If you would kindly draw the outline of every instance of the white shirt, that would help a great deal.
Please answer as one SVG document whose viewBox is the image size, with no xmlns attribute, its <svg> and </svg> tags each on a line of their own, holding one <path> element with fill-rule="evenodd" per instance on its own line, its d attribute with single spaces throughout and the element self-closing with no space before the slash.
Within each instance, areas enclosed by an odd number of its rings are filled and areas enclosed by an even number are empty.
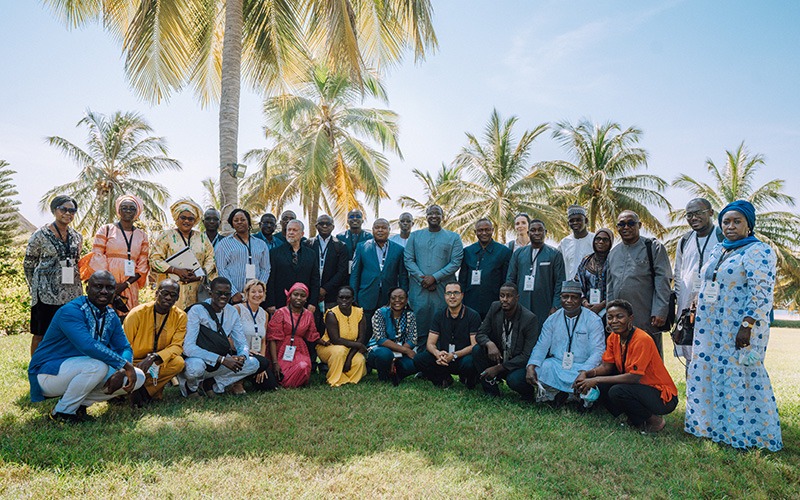
<svg viewBox="0 0 800 500">
<path fill-rule="evenodd" d="M 405 248 L 408 241 L 408 238 L 403 238 L 400 234 L 393 235 L 388 239 L 400 245 L 404 248 Z"/>
<path fill-rule="evenodd" d="M 577 272 L 577 269 L 582 259 L 594 252 L 593 245 L 593 241 L 595 233 L 589 232 L 585 237 L 578 239 L 571 233 L 560 242 L 558 249 L 562 254 L 565 268 L 565 280 L 573 280 Z"/>
<path fill-rule="evenodd" d="M 676 254 L 674 271 L 675 289 L 677 296 L 677 313 L 681 314 L 682 310 L 688 308 L 697 294 L 692 292 L 694 276 L 699 273 L 700 254 L 703 250 L 704 264 L 708 262 L 714 248 L 719 242 L 716 230 L 716 226 L 706 238 L 699 238 L 699 248 L 697 234 L 692 231 L 681 251 L 680 240 L 676 249 Z"/>
</svg>

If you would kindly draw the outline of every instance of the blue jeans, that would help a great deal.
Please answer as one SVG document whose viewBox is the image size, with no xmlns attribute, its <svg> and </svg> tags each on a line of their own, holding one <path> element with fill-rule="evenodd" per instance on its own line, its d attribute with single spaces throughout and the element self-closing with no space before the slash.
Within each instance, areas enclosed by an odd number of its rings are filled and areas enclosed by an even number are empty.
<svg viewBox="0 0 800 500">
<path fill-rule="evenodd" d="M 369 353 L 367 359 L 367 364 L 368 368 L 373 368 L 377 371 L 379 380 L 388 381 L 393 360 L 396 368 L 396 372 L 398 380 L 404 378 L 417 372 L 414 365 L 414 361 L 405 354 L 398 358 L 394 358 L 394 352 L 388 348 L 379 346 L 372 349 Z"/>
</svg>

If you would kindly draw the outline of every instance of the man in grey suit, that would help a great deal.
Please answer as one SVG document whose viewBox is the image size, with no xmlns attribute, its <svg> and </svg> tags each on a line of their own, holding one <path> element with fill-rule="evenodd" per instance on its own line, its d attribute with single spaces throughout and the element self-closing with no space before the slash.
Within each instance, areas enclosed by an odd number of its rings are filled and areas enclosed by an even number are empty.
<svg viewBox="0 0 800 500">
<path fill-rule="evenodd" d="M 350 279 L 350 285 L 355 291 L 357 304 L 363 308 L 367 321 L 367 328 L 371 332 L 371 317 L 375 310 L 389 303 L 389 292 L 398 286 L 408 291 L 409 282 L 404 262 L 404 250 L 402 246 L 389 240 L 389 223 L 386 219 L 380 218 L 373 223 L 373 239 L 364 242 L 356 247 Z"/>
<path fill-rule="evenodd" d="M 531 219 L 528 232 L 531 244 L 517 249 L 511 257 L 506 281 L 515 283 L 520 293 L 520 304 L 534 313 L 538 320 L 536 332 L 537 336 L 543 323 L 547 317 L 561 307 L 560 297 L 561 293 L 561 285 L 565 278 L 565 268 L 562 255 L 558 250 L 544 243 L 547 231 L 544 222 L 539 219 Z"/>
</svg>

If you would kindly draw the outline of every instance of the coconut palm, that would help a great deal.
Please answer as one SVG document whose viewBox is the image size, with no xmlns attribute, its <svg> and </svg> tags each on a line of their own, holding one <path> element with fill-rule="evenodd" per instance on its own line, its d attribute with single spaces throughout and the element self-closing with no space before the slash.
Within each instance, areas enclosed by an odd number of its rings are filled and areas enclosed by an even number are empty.
<svg viewBox="0 0 800 500">
<path fill-rule="evenodd" d="M 753 204 L 757 213 L 756 236 L 773 247 L 778 258 L 779 277 L 778 290 L 797 289 L 800 282 L 800 268 L 798 264 L 797 252 L 800 247 L 800 237 L 796 229 L 800 226 L 800 216 L 785 210 L 773 210 L 782 207 L 795 207 L 795 198 L 784 193 L 785 181 L 781 179 L 774 179 L 756 188 L 755 175 L 765 162 L 763 155 L 750 153 L 742 141 L 736 149 L 725 151 L 725 167 L 719 168 L 710 157 L 706 162 L 706 167 L 712 178 L 712 184 L 699 181 L 686 174 L 682 174 L 675 179 L 672 186 L 689 191 L 693 196 L 708 199 L 716 213 L 729 203 L 741 199 L 747 200 Z M 688 223 L 672 227 L 673 233 L 680 235 L 689 230 Z M 685 209 L 672 211 L 672 220 L 685 220 Z M 797 300 L 797 291 L 793 297 L 778 293 L 779 301 Z M 789 284 L 794 281 L 794 288 Z"/>
<path fill-rule="evenodd" d="M 318 55 L 333 69 L 347 73 L 358 82 L 365 67 L 380 70 L 399 61 L 407 48 L 413 47 L 416 60 L 423 60 L 427 49 L 435 49 L 437 42 L 432 25 L 432 7 L 429 0 L 389 0 L 378 2 L 351 0 L 185 0 L 178 2 L 170 0 L 139 1 L 105 0 L 78 3 L 71 0 L 44 0 L 70 28 L 101 19 L 105 29 L 121 42 L 126 56 L 126 73 L 136 91 L 151 102 L 157 102 L 191 84 L 203 104 L 220 98 L 220 184 L 223 207 L 237 207 L 237 180 L 232 174 L 238 161 L 238 132 L 240 80 L 243 72 L 255 90 L 269 93 L 287 88 L 286 84 L 303 74 L 309 63 L 309 53 Z"/>
<path fill-rule="evenodd" d="M 423 185 L 424 200 L 418 200 L 405 195 L 399 197 L 398 202 L 401 207 L 412 210 L 417 213 L 414 219 L 414 225 L 420 227 L 426 227 L 426 220 L 425 215 L 428 207 L 435 204 L 440 206 L 444 213 L 442 227 L 452 230 L 452 220 L 455 215 L 460 212 L 465 192 L 453 189 L 454 184 L 461 180 L 461 166 L 456 164 L 448 165 L 443 163 L 434 178 L 430 172 L 423 172 L 418 169 L 413 169 L 412 173 Z"/>
<path fill-rule="evenodd" d="M 461 166 L 465 177 L 453 183 L 452 188 L 465 194 L 465 199 L 456 216 L 451 219 L 452 229 L 466 238 L 474 238 L 472 229 L 475 221 L 483 217 L 490 219 L 494 226 L 494 237 L 505 243 L 507 231 L 513 230 L 515 214 L 523 211 L 544 221 L 551 235 L 560 238 L 564 231 L 563 217 L 547 203 L 546 197 L 552 184 L 550 175 L 542 170 L 532 170 L 529 163 L 530 151 L 535 139 L 547 129 L 547 124 L 541 124 L 533 129 L 524 131 L 517 142 L 513 129 L 518 120 L 514 115 L 504 121 L 495 108 L 480 140 L 473 134 L 467 132 L 468 143 L 454 161 Z"/>
<path fill-rule="evenodd" d="M 17 218 L 17 208 L 19 204 L 13 197 L 19 195 L 12 177 L 16 172 L 10 169 L 10 164 L 4 160 L 0 160 L 0 275 L 4 271 L 2 259 L 8 256 L 10 248 L 19 231 L 19 222 Z"/>
<path fill-rule="evenodd" d="M 572 157 L 571 161 L 561 160 L 540 162 L 535 166 L 551 172 L 562 184 L 551 193 L 551 203 L 564 212 L 571 203 L 586 206 L 590 230 L 605 226 L 611 228 L 622 210 L 632 210 L 638 214 L 645 228 L 662 237 L 666 229 L 650 210 L 651 205 L 668 210 L 672 207 L 662 194 L 668 183 L 658 176 L 634 173 L 647 166 L 648 153 L 637 145 L 643 131 L 633 126 L 624 130 L 616 123 L 593 124 L 587 121 L 582 121 L 576 125 L 566 122 L 557 123 L 554 127 L 553 136 Z"/>
<path fill-rule="evenodd" d="M 310 220 L 316 220 L 321 203 L 332 216 L 342 219 L 350 209 L 363 208 L 357 196 L 360 192 L 377 213 L 380 199 L 388 198 L 385 187 L 389 174 L 389 162 L 383 154 L 370 146 L 364 139 L 369 139 L 402 158 L 397 142 L 398 134 L 397 114 L 390 110 L 354 107 L 365 95 L 386 100 L 385 90 L 377 79 L 370 75 L 364 75 L 361 88 L 346 73 L 330 71 L 324 63 L 309 69 L 301 95 L 287 94 L 268 99 L 265 103 L 264 109 L 268 124 L 264 131 L 268 138 L 277 139 L 273 149 L 249 151 L 245 158 L 261 158 L 261 168 L 247 184 L 264 186 L 261 191 L 271 189 L 270 181 L 283 187 L 276 202 L 281 205 L 298 198 Z M 266 172 L 273 172 L 271 177 L 263 177 Z"/>
<path fill-rule="evenodd" d="M 51 188 L 40 200 L 41 211 L 47 211 L 51 200 L 58 194 L 67 193 L 75 198 L 80 207 L 77 225 L 85 235 L 93 235 L 100 225 L 112 222 L 116 216 L 114 202 L 121 194 L 134 194 L 144 201 L 144 217 L 163 222 L 167 220 L 161 207 L 169 197 L 168 190 L 160 184 L 139 178 L 143 176 L 156 174 L 169 170 L 181 170 L 180 162 L 167 156 L 168 150 L 164 138 L 151 136 L 152 129 L 139 114 L 129 112 L 125 113 L 119 112 L 107 116 L 87 110 L 85 116 L 76 125 L 88 128 L 87 148 L 83 149 L 62 137 L 54 136 L 46 138 L 47 142 L 56 148 L 78 165 L 80 172 L 76 181 Z"/>
</svg>

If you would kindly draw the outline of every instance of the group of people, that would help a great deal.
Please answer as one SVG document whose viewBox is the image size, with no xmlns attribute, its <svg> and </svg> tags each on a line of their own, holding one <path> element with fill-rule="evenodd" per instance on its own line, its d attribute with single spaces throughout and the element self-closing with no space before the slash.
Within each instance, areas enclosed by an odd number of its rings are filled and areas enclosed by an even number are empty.
<svg viewBox="0 0 800 500">
<path fill-rule="evenodd" d="M 70 226 L 78 207 L 74 199 L 58 195 L 50 206 L 55 219 L 31 236 L 24 263 L 31 294 L 31 398 L 60 397 L 50 417 L 69 422 L 87 420 L 87 405 L 126 396 L 138 407 L 160 398 L 167 383 L 176 383 L 185 398 L 304 386 L 318 367 L 332 387 L 358 382 L 373 369 L 379 380 L 396 384 L 414 374 L 444 389 L 454 383 L 454 374 L 469 390 L 480 384 L 487 397 L 498 397 L 502 381 L 526 400 L 559 406 L 574 401 L 583 409 L 599 402 L 615 416 L 626 414 L 628 425 L 657 433 L 678 404 L 678 391 L 663 362 L 662 332 L 670 329 L 671 306 L 695 317 L 692 345 L 676 346 L 675 354 L 687 359 L 686 431 L 740 448 L 763 447 L 777 451 L 782 445 L 777 407 L 763 361 L 768 341 L 776 265 L 775 251 L 754 236 L 756 223 L 753 205 L 740 200 L 719 211 L 717 227 L 709 201 L 692 199 L 685 213 L 691 229 L 679 242 L 673 267 L 663 243 L 641 235 L 638 214 L 628 210 L 619 213 L 615 230 L 602 228 L 590 233 L 585 208 L 573 204 L 565 214 L 572 233 L 555 246 L 548 245 L 546 223 L 522 213 L 515 218 L 516 237 L 506 246 L 494 240 L 494 224 L 484 217 L 473 225 L 477 243 L 465 246 L 458 235 L 442 228 L 443 210 L 435 204 L 426 210 L 427 227 L 412 232 L 413 217 L 406 212 L 399 217 L 400 233 L 390 237 L 390 222 L 379 217 L 367 232 L 363 213 L 356 209 L 347 213 L 347 230 L 334 236 L 334 219 L 324 214 L 316 219 L 316 236 L 307 240 L 304 225 L 292 211 L 262 215 L 255 233 L 249 212 L 236 208 L 227 217 L 234 234 L 220 235 L 220 213 L 183 199 L 170 206 L 175 226 L 150 239 L 134 222 L 144 208 L 136 196 L 123 196 L 115 202 L 119 220 L 98 229 L 91 252 L 80 258 L 81 235 Z M 152 272 L 157 288 L 154 302 L 138 304 L 139 292 Z"/>
</svg>

